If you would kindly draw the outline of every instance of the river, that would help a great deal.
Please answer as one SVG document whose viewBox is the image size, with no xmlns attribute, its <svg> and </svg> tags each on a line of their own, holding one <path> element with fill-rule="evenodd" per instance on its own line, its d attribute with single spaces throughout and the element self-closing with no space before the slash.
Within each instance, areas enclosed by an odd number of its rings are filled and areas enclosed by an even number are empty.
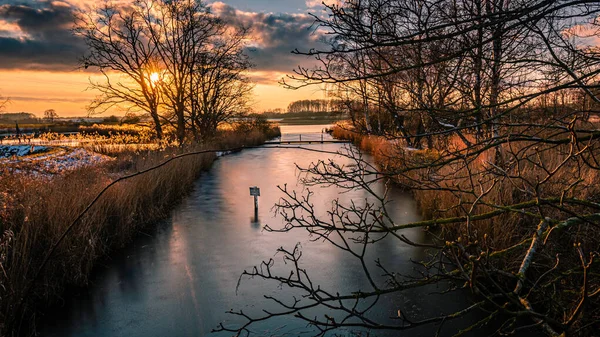
<svg viewBox="0 0 600 337">
<path fill-rule="evenodd" d="M 88 288 L 72 291 L 63 304 L 44 317 L 39 328 L 41 336 L 142 336 L 146 337 L 179 336 L 230 336 L 231 333 L 209 333 L 221 322 L 230 325 L 240 322 L 239 318 L 226 314 L 227 309 L 240 309 L 252 314 L 263 308 L 274 310 L 274 306 L 264 298 L 263 294 L 287 296 L 277 285 L 256 279 L 243 279 L 237 292 L 236 287 L 241 272 L 273 257 L 278 265 L 282 265 L 281 255 L 274 255 L 279 246 L 291 249 L 300 242 L 303 252 L 303 266 L 322 287 L 341 291 L 368 290 L 367 281 L 361 275 L 357 261 L 330 244 L 312 241 L 305 231 L 299 230 L 283 233 L 274 233 L 263 231 L 261 226 L 282 227 L 282 218 L 273 214 L 272 207 L 282 195 L 276 186 L 286 184 L 301 193 L 304 187 L 298 183 L 296 164 L 304 167 L 317 160 L 331 158 L 350 164 L 348 159 L 325 154 L 294 149 L 252 149 L 225 156 L 217 160 L 212 168 L 198 179 L 191 194 L 173 211 L 171 216 L 154 230 L 140 235 L 128 248 L 120 252 L 97 268 Z M 429 288 L 396 294 L 381 302 L 370 314 L 375 317 L 395 316 L 400 308 L 407 315 L 434 315 L 465 306 L 465 296 L 428 294 L 436 289 Z M 414 266 L 411 260 L 421 261 L 427 256 L 424 250 L 386 239 L 373 247 L 368 256 L 374 260 L 377 256 L 395 271 L 411 274 Z M 288 318 L 278 318 L 256 326 L 257 335 L 302 336 L 313 330 L 304 323 Z M 343 193 L 336 187 L 314 188 L 314 202 L 322 215 L 336 197 L 346 204 L 351 200 L 363 200 L 368 197 L 366 191 L 358 190 Z M 389 198 L 394 201 L 389 211 L 398 224 L 420 219 L 414 202 L 408 195 L 392 189 Z M 295 140 L 302 134 L 303 138 L 320 139 L 324 126 L 282 126 L 282 139 Z M 254 221 L 253 201 L 249 193 L 249 186 L 258 186 L 261 191 L 258 223 Z M 435 326 L 402 333 L 406 336 L 433 336 Z M 311 144 L 311 148 L 332 151 L 340 150 L 344 144 Z M 427 240 L 421 230 L 413 229 L 403 233 L 415 241 Z M 326 133 L 323 139 L 332 139 Z M 321 317 L 325 312 L 315 311 Z M 382 184 L 376 189 L 383 190 Z"/>
</svg>

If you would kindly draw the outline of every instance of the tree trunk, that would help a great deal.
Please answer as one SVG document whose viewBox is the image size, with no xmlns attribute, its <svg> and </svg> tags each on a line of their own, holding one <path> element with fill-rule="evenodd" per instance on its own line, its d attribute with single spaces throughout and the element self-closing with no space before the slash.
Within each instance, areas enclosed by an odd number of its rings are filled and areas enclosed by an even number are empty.
<svg viewBox="0 0 600 337">
<path fill-rule="evenodd" d="M 176 113 L 177 117 L 177 136 L 178 142 L 180 146 L 183 145 L 185 138 L 185 123 L 184 108 L 182 103 L 178 104 Z"/>
<path fill-rule="evenodd" d="M 502 0 L 493 3 L 494 7 L 493 9 L 492 6 L 491 1 L 487 3 L 487 8 L 488 14 L 496 13 L 495 19 L 499 22 L 493 26 L 492 39 L 492 48 L 493 55 L 491 69 L 492 73 L 491 77 L 489 118 L 491 123 L 491 138 L 496 138 L 499 134 L 496 117 L 497 117 L 499 108 L 498 105 L 500 92 L 501 76 L 501 69 L 503 42 L 503 33 L 504 25 L 501 20 L 499 14 L 504 10 L 504 1 Z M 504 162 L 504 158 L 502 146 L 497 146 L 495 149 L 495 157 L 494 159 L 497 165 L 502 166 Z"/>
<path fill-rule="evenodd" d="M 153 121 L 156 134 L 156 136 L 159 141 L 163 139 L 163 135 L 162 128 L 158 114 L 158 112 L 156 111 L 152 111 L 151 114 Z"/>
<path fill-rule="evenodd" d="M 476 56 L 475 54 L 474 65 L 475 80 L 474 89 L 475 108 L 476 128 L 476 135 L 478 141 L 482 135 L 481 129 L 482 113 L 482 97 L 481 93 L 483 52 L 483 26 L 482 28 L 483 21 L 481 17 L 483 13 L 482 12 L 481 1 L 476 0 L 475 3 L 477 10 L 476 14 L 478 18 L 477 41 Z"/>
</svg>

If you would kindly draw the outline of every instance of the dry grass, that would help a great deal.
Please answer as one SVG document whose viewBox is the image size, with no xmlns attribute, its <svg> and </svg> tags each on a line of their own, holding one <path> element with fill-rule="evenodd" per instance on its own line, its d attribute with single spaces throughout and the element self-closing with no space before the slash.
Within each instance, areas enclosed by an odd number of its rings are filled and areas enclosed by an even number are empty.
<svg viewBox="0 0 600 337">
<path fill-rule="evenodd" d="M 550 145 L 525 143 L 503 144 L 501 150 L 505 161 L 519 162 L 519 165 L 511 165 L 507 175 L 494 174 L 495 169 L 491 164 L 496 154 L 495 148 L 483 151 L 468 161 L 455 160 L 448 164 L 436 166 L 438 159 L 449 152 L 458 149 L 465 149 L 466 145 L 456 136 L 443 140 L 444 146 L 434 150 L 408 150 L 398 141 L 391 141 L 382 137 L 366 136 L 338 127 L 333 130 L 334 137 L 352 140 L 357 146 L 373 155 L 377 164 L 384 173 L 393 174 L 393 180 L 411 192 L 426 220 L 485 213 L 506 206 L 534 200 L 538 195 L 543 199 L 563 196 L 597 203 L 600 198 L 600 171 L 588 165 L 580 158 L 563 163 L 569 155 L 569 145 Z M 581 247 L 585 253 L 597 251 L 600 246 L 600 233 L 595 225 L 581 225 L 554 232 L 545 242 L 543 250 L 538 251 L 530 276 L 534 280 L 542 275 L 555 264 L 558 255 L 561 262 L 554 274 L 559 276 L 554 280 L 550 279 L 531 299 L 558 317 L 573 310 L 581 291 L 581 262 L 577 247 Z M 501 251 L 530 239 L 537 228 L 540 219 L 514 210 L 488 219 L 471 222 L 470 227 L 473 242 L 478 242 L 491 251 Z M 587 214 L 591 210 L 575 205 L 541 205 L 531 210 L 553 219 L 563 220 L 579 214 Z M 518 270 L 528 245 L 524 245 L 519 249 L 514 249 L 495 262 L 498 268 L 514 273 Z M 441 236 L 446 240 L 467 242 L 467 223 L 442 226 Z M 586 319 L 582 319 L 582 325 L 588 320 L 592 322 L 600 314 L 597 299 L 590 300 Z M 591 289 L 596 289 L 599 284 L 598 274 L 588 276 Z M 597 148 L 591 148 L 587 161 L 592 162 L 592 153 L 597 157 L 600 153 Z M 546 180 L 548 173 L 556 169 L 556 173 Z M 480 191 L 489 189 L 479 200 Z M 546 134 L 539 134 L 544 137 L 553 137 Z"/>
<path fill-rule="evenodd" d="M 495 149 L 485 150 L 467 162 L 455 161 L 448 165 L 442 165 L 432 168 L 411 169 L 437 163 L 445 151 L 429 150 L 408 150 L 400 141 L 387 139 L 379 136 L 364 136 L 343 127 L 334 127 L 333 137 L 352 140 L 359 147 L 373 156 L 376 163 L 384 173 L 394 173 L 393 178 L 398 185 L 411 192 L 424 218 L 432 219 L 463 216 L 468 213 L 480 214 L 497 209 L 493 205 L 512 205 L 527 201 L 534 197 L 526 191 L 536 189 L 543 198 L 559 197 L 579 176 L 582 180 L 569 190 L 569 196 L 583 200 L 596 200 L 600 194 L 600 187 L 597 183 L 600 179 L 600 171 L 585 165 L 578 165 L 576 161 L 563 167 L 550 179 L 538 186 L 529 186 L 526 182 L 536 182 L 545 176 L 544 171 L 535 163 L 544 163 L 545 167 L 550 171 L 559 166 L 569 153 L 568 145 L 527 147 L 527 144 L 503 144 L 502 149 L 507 161 L 519 157 L 518 173 L 515 169 L 509 173 L 519 179 L 499 178 L 490 173 L 494 169 L 489 165 L 495 155 Z M 490 219 L 471 222 L 473 233 L 478 241 L 487 240 L 490 246 L 497 250 L 505 249 L 530 237 L 537 227 L 537 220 L 517 212 L 509 212 Z M 581 242 L 594 250 L 599 246 L 597 233 L 589 226 L 584 229 L 580 228 L 559 238 L 564 241 L 554 243 L 571 248 L 573 244 Z M 458 137 L 454 136 L 443 141 L 444 148 L 450 152 L 460 149 L 465 149 L 466 145 Z M 455 239 L 465 234 L 465 224 L 443 227 L 447 236 Z M 548 206 L 544 211 L 547 216 L 560 219 L 571 216 Z M 481 199 L 476 201 L 479 191 L 488 189 L 493 184 L 493 188 Z M 575 252 L 572 248 L 570 253 L 577 260 Z M 576 214 L 578 209 L 570 209 Z M 568 240 L 566 246 L 564 240 Z"/>
<path fill-rule="evenodd" d="M 0 212 L 0 331 L 4 336 L 29 334 L 34 331 L 35 314 L 57 299 L 67 284 L 81 285 L 86 283 L 92 269 L 100 258 L 117 248 L 124 246 L 142 229 L 167 216 L 173 204 L 188 192 L 200 173 L 210 167 L 215 158 L 215 154 L 205 154 L 178 159 L 155 171 L 121 182 L 114 186 L 94 205 L 57 249 L 30 292 L 25 293 L 49 249 L 59 238 L 66 228 L 102 189 L 119 175 L 151 167 L 181 152 L 258 145 L 279 131 L 249 130 L 245 132 L 223 132 L 211 144 L 189 146 L 185 148 L 168 148 L 158 151 L 115 151 L 116 159 L 102 166 L 82 169 L 58 176 L 49 181 L 33 180 L 28 176 L 10 175 L 0 172 L 0 200 L 2 204 Z"/>
</svg>

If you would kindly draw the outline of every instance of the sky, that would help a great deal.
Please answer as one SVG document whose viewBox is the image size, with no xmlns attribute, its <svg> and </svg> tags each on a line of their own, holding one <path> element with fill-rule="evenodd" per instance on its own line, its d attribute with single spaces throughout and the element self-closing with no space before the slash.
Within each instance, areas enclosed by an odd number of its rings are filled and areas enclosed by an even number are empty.
<svg viewBox="0 0 600 337">
<path fill-rule="evenodd" d="M 30 112 L 42 117 L 44 110 L 53 109 L 62 117 L 87 115 L 86 105 L 98 94 L 89 88 L 89 80 L 99 79 L 96 73 L 79 69 L 77 60 L 86 53 L 84 42 L 71 34 L 72 14 L 75 10 L 93 4 L 97 0 L 53 0 L 45 1 L 23 0 L 0 0 L 0 96 L 9 98 L 8 112 Z M 247 51 L 255 66 L 250 76 L 256 84 L 252 104 L 253 110 L 260 112 L 267 109 L 284 108 L 293 100 L 325 98 L 325 94 L 317 86 L 291 91 L 280 86 L 277 82 L 299 65 L 310 66 L 314 61 L 306 57 L 290 54 L 293 49 L 305 50 L 321 46 L 312 26 L 314 20 L 308 13 L 322 13 L 321 0 L 213 0 L 207 2 L 213 12 L 229 20 L 252 25 L 252 46 Z M 119 110 L 110 112 L 119 114 Z"/>
</svg>

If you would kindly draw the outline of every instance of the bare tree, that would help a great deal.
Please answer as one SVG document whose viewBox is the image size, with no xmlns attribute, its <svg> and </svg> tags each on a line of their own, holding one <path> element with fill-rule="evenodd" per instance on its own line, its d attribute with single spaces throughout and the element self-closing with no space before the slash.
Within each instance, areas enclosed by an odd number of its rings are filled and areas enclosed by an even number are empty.
<svg viewBox="0 0 600 337">
<path fill-rule="evenodd" d="M 309 99 L 305 100 L 301 100 L 295 101 L 290 103 L 287 108 L 287 112 L 292 113 L 310 112 L 314 113 L 331 112 L 338 112 L 340 102 L 336 100 L 326 99 Z"/>
<path fill-rule="evenodd" d="M 165 123 L 175 128 L 177 141 L 181 144 L 185 141 L 187 131 L 191 131 L 200 140 L 199 134 L 213 134 L 218 124 L 243 110 L 252 87 L 246 75 L 251 66 L 242 50 L 247 36 L 247 29 L 229 27 L 211 13 L 201 0 L 178 0 L 174 1 L 156 0 L 146 1 L 138 0 L 124 7 L 119 7 L 106 3 L 96 11 L 80 14 L 75 32 L 85 38 L 91 52 L 81 61 L 85 67 L 96 67 L 106 77 L 104 82 L 92 83 L 92 87 L 101 92 L 101 96 L 90 105 L 91 111 L 105 111 L 114 107 L 125 107 L 129 110 L 139 110 L 149 113 L 153 119 L 157 137 L 162 138 L 162 127 Z"/>
<path fill-rule="evenodd" d="M 0 112 L 1 112 L 5 111 L 6 107 L 10 102 L 10 100 L 11 99 L 0 96 Z"/>
<path fill-rule="evenodd" d="M 369 288 L 344 292 L 317 284 L 309 271 L 302 267 L 302 253 L 299 246 L 279 249 L 291 270 L 281 272 L 270 259 L 245 272 L 243 276 L 273 281 L 296 295 L 293 299 L 267 296 L 276 308 L 259 314 L 231 311 L 246 321 L 238 326 L 221 326 L 217 329 L 247 334 L 256 323 L 277 317 L 293 316 L 315 327 L 319 336 L 340 328 L 360 327 L 372 331 L 398 331 L 434 324 L 440 334 L 446 323 L 476 310 L 485 313 L 483 319 L 473 322 L 463 333 L 494 321 L 499 335 L 536 330 L 551 336 L 592 335 L 600 321 L 600 279 L 597 272 L 600 237 L 600 206 L 595 181 L 600 171 L 600 150 L 598 126 L 587 119 L 598 112 L 592 104 L 573 101 L 574 93 L 596 103 L 600 62 L 596 47 L 586 44 L 586 32 L 597 32 L 598 1 L 502 1 L 351 0 L 328 7 L 329 15 L 315 18 L 321 29 L 333 34 L 329 49 L 296 53 L 315 56 L 321 65 L 313 69 L 300 68 L 285 84 L 294 87 L 325 83 L 341 87 L 354 95 L 349 101 L 368 102 L 369 117 L 387 94 L 391 116 L 404 115 L 403 128 L 390 130 L 384 136 L 394 139 L 385 152 L 377 153 L 378 166 L 366 161 L 353 149 L 338 154 L 353 160 L 355 165 L 341 165 L 332 160 L 316 162 L 300 170 L 305 186 L 332 185 L 347 189 L 361 188 L 375 200 L 364 204 L 334 202 L 324 218 L 319 205 L 313 205 L 310 191 L 302 194 L 282 185 L 283 197 L 275 207 L 287 224 L 282 228 L 265 228 L 274 231 L 301 230 L 342 250 L 358 261 L 359 271 L 369 282 Z M 444 285 L 443 292 L 470 290 L 475 301 L 452 313 L 438 316 L 408 317 L 400 302 L 397 317 L 373 317 L 368 311 L 388 296 L 433 284 Z M 418 267 L 419 275 L 402 275 L 395 266 L 368 260 L 366 252 L 385 238 L 415 246 L 428 246 L 433 254 Z M 387 192 L 377 193 L 372 184 L 388 179 L 412 192 L 429 219 L 412 223 L 397 223 L 389 216 Z M 422 228 L 430 233 L 431 242 L 412 242 L 402 232 L 407 228 Z M 415 151 L 408 139 L 429 138 L 428 151 Z M 328 313 L 317 317 L 307 314 L 318 307 Z M 358 136 L 365 131 L 356 127 Z"/>
<path fill-rule="evenodd" d="M 128 110 L 140 110 L 149 114 L 152 118 L 157 138 L 162 139 L 163 135 L 159 110 L 161 95 L 160 83 L 164 77 L 156 52 L 156 47 L 148 29 L 145 24 L 139 4 L 135 3 L 125 7 L 116 5 L 107 1 L 91 12 L 82 12 L 77 16 L 76 27 L 74 33 L 83 37 L 88 47 L 89 53 L 81 59 L 81 63 L 85 68 L 92 67 L 100 71 L 105 80 L 101 82 L 91 82 L 91 87 L 102 94 L 89 105 L 89 112 L 104 112 L 114 107 L 124 107 Z"/>
<path fill-rule="evenodd" d="M 44 118 L 49 121 L 52 122 L 54 122 L 54 119 L 58 117 L 58 115 L 54 109 L 48 109 L 44 111 Z"/>
<path fill-rule="evenodd" d="M 222 22 L 215 22 L 215 35 L 221 37 L 213 40 L 204 47 L 203 51 L 198 53 L 195 68 L 191 80 L 189 112 L 192 131 L 197 138 L 211 137 L 217 130 L 218 125 L 236 115 L 245 112 L 248 108 L 249 96 L 254 88 L 246 74 L 251 69 L 252 65 L 243 51 L 248 35 L 248 29 L 243 27 L 235 28 L 229 27 Z"/>
<path fill-rule="evenodd" d="M 216 34 L 219 34 L 219 26 L 217 18 L 210 14 L 205 5 L 201 1 L 191 0 L 177 0 L 171 1 L 143 2 L 144 10 L 144 19 L 149 30 L 151 39 L 156 47 L 156 52 L 164 69 L 166 75 L 162 87 L 164 104 L 169 108 L 174 116 L 178 142 L 183 143 L 186 136 L 186 109 L 191 94 L 190 90 L 193 86 L 193 76 L 199 65 L 200 57 Z"/>
</svg>

